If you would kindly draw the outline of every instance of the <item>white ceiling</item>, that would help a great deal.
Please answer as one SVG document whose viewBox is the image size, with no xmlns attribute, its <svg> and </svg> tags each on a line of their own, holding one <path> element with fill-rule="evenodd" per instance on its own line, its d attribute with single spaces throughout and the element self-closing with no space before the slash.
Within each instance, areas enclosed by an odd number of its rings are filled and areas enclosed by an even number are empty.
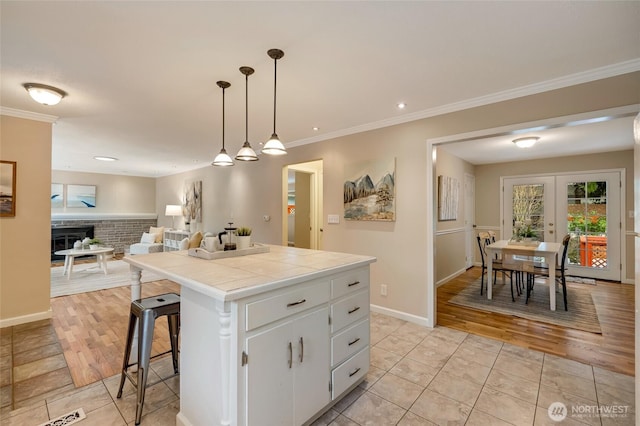
<svg viewBox="0 0 640 426">
<path fill-rule="evenodd" d="M 273 62 L 265 52 L 271 48 L 281 48 L 286 54 L 278 63 L 278 111 L 277 132 L 288 147 L 315 141 L 595 79 L 640 70 L 640 2 L 261 2 L 115 2 L 41 2 L 1 1 L 0 6 L 1 103 L 3 111 L 16 110 L 59 116 L 53 131 L 53 169 L 148 176 L 163 176 L 209 165 L 221 146 L 221 91 L 214 82 L 227 79 L 232 85 L 226 92 L 226 147 L 233 156 L 244 140 L 244 77 L 237 69 L 245 64 L 257 70 L 249 79 L 249 139 L 256 148 L 271 135 L 273 115 Z M 21 84 L 35 82 L 57 86 L 70 94 L 59 105 L 46 108 L 29 99 Z M 95 154 L 120 158 L 115 164 L 93 161 Z M 395 107 L 400 100 L 409 105 L 404 111 Z M 545 153 L 556 146 L 548 144 Z"/>
</svg>

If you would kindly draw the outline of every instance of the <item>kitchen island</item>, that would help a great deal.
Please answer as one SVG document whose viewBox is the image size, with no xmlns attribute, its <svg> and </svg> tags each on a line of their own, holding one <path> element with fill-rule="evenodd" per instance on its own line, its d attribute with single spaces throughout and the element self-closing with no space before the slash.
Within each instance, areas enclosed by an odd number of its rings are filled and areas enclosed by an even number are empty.
<svg viewBox="0 0 640 426">
<path fill-rule="evenodd" d="M 369 265 L 376 261 L 373 257 L 269 245 L 270 252 L 222 259 L 207 260 L 189 256 L 185 250 L 127 257 L 132 273 L 132 301 L 140 297 L 140 280 L 142 271 L 149 270 L 181 285 L 180 410 L 176 424 L 187 426 L 212 425 L 299 425 L 311 422 L 359 384 L 365 377 L 369 367 Z"/>
</svg>

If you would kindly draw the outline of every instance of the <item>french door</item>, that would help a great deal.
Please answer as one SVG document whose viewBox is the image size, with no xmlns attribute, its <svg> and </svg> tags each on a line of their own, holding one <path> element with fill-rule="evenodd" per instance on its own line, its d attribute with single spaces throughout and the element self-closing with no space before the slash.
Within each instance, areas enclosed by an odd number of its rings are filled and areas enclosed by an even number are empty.
<svg viewBox="0 0 640 426">
<path fill-rule="evenodd" d="M 621 273 L 620 249 L 621 245 L 620 212 L 621 198 L 621 172 L 603 172 L 568 175 L 509 178 L 504 178 L 503 209 L 503 234 L 506 239 L 512 236 L 517 228 L 522 232 L 530 229 L 536 238 L 542 241 L 561 242 L 565 235 L 571 235 L 568 250 L 568 275 L 616 281 L 620 281 Z"/>
</svg>

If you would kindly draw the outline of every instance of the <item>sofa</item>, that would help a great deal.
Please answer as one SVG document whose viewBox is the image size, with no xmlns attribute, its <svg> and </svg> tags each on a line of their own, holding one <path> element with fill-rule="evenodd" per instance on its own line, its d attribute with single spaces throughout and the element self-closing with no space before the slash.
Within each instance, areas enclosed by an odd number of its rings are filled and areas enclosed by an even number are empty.
<svg viewBox="0 0 640 426">
<path fill-rule="evenodd" d="M 163 250 L 164 227 L 150 227 L 149 232 L 144 232 L 139 243 L 135 243 L 129 246 L 129 255 L 156 253 L 164 251 Z"/>
</svg>

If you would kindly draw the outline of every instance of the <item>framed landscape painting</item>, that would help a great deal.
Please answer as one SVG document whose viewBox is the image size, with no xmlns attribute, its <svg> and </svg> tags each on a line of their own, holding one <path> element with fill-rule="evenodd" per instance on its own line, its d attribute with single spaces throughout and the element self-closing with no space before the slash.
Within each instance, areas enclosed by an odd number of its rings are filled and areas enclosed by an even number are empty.
<svg viewBox="0 0 640 426">
<path fill-rule="evenodd" d="M 96 208 L 96 186 L 92 185 L 67 185 L 67 208 Z"/>
<path fill-rule="evenodd" d="M 0 160 L 0 217 L 14 217 L 16 213 L 16 162 Z"/>
<path fill-rule="evenodd" d="M 371 161 L 345 166 L 345 180 L 343 188 L 344 194 L 344 218 L 348 220 L 371 221 L 395 221 L 395 158 L 385 159 L 386 160 Z"/>
</svg>

